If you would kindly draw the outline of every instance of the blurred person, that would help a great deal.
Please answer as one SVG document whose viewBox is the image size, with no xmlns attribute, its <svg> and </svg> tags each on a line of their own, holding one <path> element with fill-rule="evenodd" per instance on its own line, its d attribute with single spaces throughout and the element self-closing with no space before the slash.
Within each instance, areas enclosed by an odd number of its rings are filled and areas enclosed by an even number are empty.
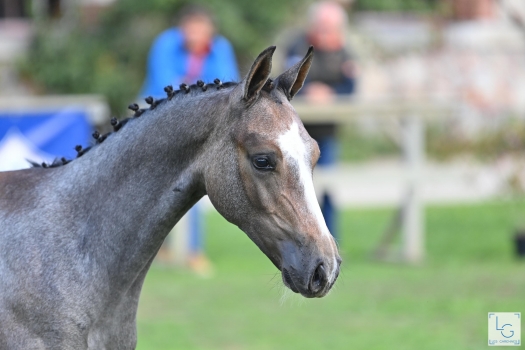
<svg viewBox="0 0 525 350">
<path fill-rule="evenodd" d="M 216 33 L 214 21 L 211 15 L 205 8 L 191 5 L 182 10 L 179 21 L 179 27 L 170 28 L 160 34 L 154 41 L 149 53 L 145 83 L 142 90 L 142 96 L 165 97 L 164 87 L 171 84 L 176 87 L 182 83 L 193 84 L 199 79 L 210 83 L 216 78 L 226 81 L 239 80 L 239 74 L 233 49 L 228 40 Z"/>
<path fill-rule="evenodd" d="M 301 54 L 312 44 L 315 50 L 315 56 L 307 78 L 300 94 L 313 103 L 328 103 L 334 100 L 337 95 L 344 95 L 349 96 L 355 92 L 355 78 L 353 56 L 345 44 L 345 32 L 348 20 L 345 10 L 337 1 L 323 1 L 315 3 L 310 7 L 308 15 L 308 29 L 293 41 L 287 51 L 286 60 L 286 65 L 290 67 L 302 58 Z M 337 158 L 336 125 L 327 121 L 313 124 L 306 123 L 305 127 L 308 132 L 318 143 L 321 151 L 321 155 L 318 164 L 322 168 L 335 164 Z M 329 230 L 337 239 L 337 217 L 331 196 L 326 190 L 322 197 L 321 207 Z"/>
<path fill-rule="evenodd" d="M 176 88 L 183 83 L 190 85 L 199 80 L 206 82 L 212 82 L 216 78 L 226 81 L 239 81 L 238 69 L 233 49 L 227 39 L 217 34 L 213 17 L 208 10 L 200 6 L 190 5 L 181 11 L 177 27 L 170 28 L 161 33 L 154 41 L 149 53 L 146 77 L 141 93 L 143 97 L 152 96 L 156 98 L 165 97 L 164 86 L 172 85 Z M 203 244 L 203 220 L 199 203 L 188 211 L 189 219 L 189 229 L 188 266 L 199 274 L 209 274 L 211 266 L 204 253 Z"/>
</svg>

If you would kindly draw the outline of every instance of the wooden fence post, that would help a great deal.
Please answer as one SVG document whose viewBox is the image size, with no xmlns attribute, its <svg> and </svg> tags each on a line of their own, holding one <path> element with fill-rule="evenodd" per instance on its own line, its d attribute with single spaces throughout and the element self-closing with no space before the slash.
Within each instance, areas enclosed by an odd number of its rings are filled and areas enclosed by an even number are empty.
<svg viewBox="0 0 525 350">
<path fill-rule="evenodd" d="M 424 246 L 424 205 L 422 200 L 421 181 L 421 175 L 424 163 L 425 154 L 424 127 L 424 121 L 416 116 L 411 115 L 403 120 L 403 148 L 404 158 L 407 168 L 407 198 L 403 212 L 402 225 L 402 259 L 410 263 L 418 263 L 422 261 L 425 255 Z"/>
</svg>

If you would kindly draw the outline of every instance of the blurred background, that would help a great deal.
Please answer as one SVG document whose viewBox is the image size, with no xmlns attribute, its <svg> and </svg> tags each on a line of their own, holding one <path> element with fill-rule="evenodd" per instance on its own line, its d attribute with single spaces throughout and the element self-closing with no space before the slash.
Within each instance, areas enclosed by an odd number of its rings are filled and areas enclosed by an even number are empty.
<svg viewBox="0 0 525 350">
<path fill-rule="evenodd" d="M 25 159 L 50 162 L 56 157 L 75 157 L 75 144 L 90 145 L 93 130 L 108 130 L 110 116 L 125 117 L 132 114 L 125 108 L 159 88 L 153 78 L 157 69 L 173 85 L 203 77 L 213 55 L 228 53 L 229 73 L 214 72 L 236 79 L 244 75 L 259 52 L 274 43 L 278 46 L 274 59 L 273 76 L 294 64 L 311 43 L 317 48 L 310 76 L 301 93 L 292 102 L 312 136 L 318 141 L 323 155 L 313 177 L 327 224 L 338 241 L 343 259 L 342 273 L 333 291 L 325 299 L 305 300 L 284 289 L 279 272 L 243 233 L 222 218 L 206 199 L 169 236 L 145 282 L 138 315 L 138 349 L 480 349 L 487 346 L 487 313 L 496 311 L 525 312 L 525 156 L 525 2 L 521 0 L 345 0 L 321 3 L 309 0 L 229 0 L 215 1 L 149 0 L 0 0 L 0 171 L 29 167 Z M 174 28 L 181 32 L 181 48 L 187 53 L 187 71 L 167 76 L 173 52 L 157 50 L 162 36 L 170 44 Z"/>
</svg>

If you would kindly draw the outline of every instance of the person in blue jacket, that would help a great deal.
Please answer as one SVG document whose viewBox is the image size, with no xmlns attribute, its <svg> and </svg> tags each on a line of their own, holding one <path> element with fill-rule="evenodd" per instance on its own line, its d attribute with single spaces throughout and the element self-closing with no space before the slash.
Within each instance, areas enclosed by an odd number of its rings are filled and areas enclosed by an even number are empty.
<svg viewBox="0 0 525 350">
<path fill-rule="evenodd" d="M 233 48 L 227 39 L 217 34 L 213 18 L 207 9 L 192 4 L 180 12 L 178 27 L 170 28 L 161 33 L 154 41 L 150 50 L 148 58 L 146 77 L 141 93 L 143 97 L 151 96 L 155 98 L 165 97 L 164 86 L 173 85 L 176 89 L 181 83 L 194 84 L 198 79 L 210 84 L 216 78 L 226 82 L 239 80 L 239 73 Z M 188 212 L 190 225 L 189 249 L 189 266 L 199 273 L 205 273 L 209 270 L 210 264 L 204 253 L 203 246 L 203 228 L 199 205 L 197 204 Z"/>
<path fill-rule="evenodd" d="M 164 97 L 165 93 L 163 88 L 170 84 L 176 87 L 182 83 L 193 84 L 199 79 L 211 83 L 216 78 L 226 81 L 239 81 L 239 74 L 233 48 L 227 39 L 215 33 L 214 21 L 208 11 L 201 7 L 191 6 L 182 11 L 178 27 L 167 29 L 156 38 L 149 53 L 146 78 L 142 91 L 142 96 Z"/>
</svg>

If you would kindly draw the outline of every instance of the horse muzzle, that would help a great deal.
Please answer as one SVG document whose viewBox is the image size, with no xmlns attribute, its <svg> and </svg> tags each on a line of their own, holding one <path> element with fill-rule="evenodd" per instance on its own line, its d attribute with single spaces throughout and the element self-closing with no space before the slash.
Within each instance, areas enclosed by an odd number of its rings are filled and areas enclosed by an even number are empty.
<svg viewBox="0 0 525 350">
<path fill-rule="evenodd" d="M 302 295 L 307 298 L 322 297 L 328 294 L 338 277 L 341 263 L 341 259 L 337 258 L 335 261 L 336 266 L 330 266 L 324 262 L 319 262 L 310 269 L 305 269 L 306 273 L 302 273 L 292 266 L 284 267 L 282 269 L 282 275 L 283 283 L 294 292 Z"/>
</svg>

